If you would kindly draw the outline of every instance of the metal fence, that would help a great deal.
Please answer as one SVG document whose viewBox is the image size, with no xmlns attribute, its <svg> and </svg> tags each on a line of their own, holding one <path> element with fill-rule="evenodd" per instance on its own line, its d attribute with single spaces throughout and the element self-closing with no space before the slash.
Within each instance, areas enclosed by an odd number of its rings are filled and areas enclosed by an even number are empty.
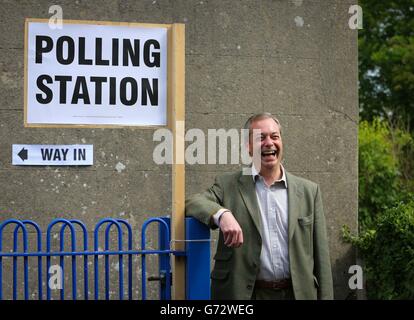
<svg viewBox="0 0 414 320">
<path fill-rule="evenodd" d="M 37 283 L 37 296 L 39 300 L 52 300 L 51 269 L 57 265 L 51 265 L 51 258 L 59 259 L 58 267 L 60 299 L 65 300 L 65 284 L 64 277 L 66 273 L 71 273 L 71 299 L 98 300 L 103 297 L 99 295 L 104 292 L 104 299 L 110 300 L 110 281 L 111 271 L 109 261 L 110 257 L 117 258 L 118 264 L 118 281 L 117 288 L 119 300 L 133 300 L 133 282 L 138 280 L 139 276 L 134 277 L 135 273 L 140 273 L 141 285 L 141 296 L 143 300 L 147 299 L 147 280 L 159 280 L 159 300 L 171 300 L 171 270 L 170 261 L 171 255 L 179 255 L 186 256 L 186 299 L 209 299 L 210 293 L 209 284 L 210 262 L 210 234 L 208 228 L 192 218 L 186 218 L 186 245 L 184 251 L 172 250 L 170 238 L 170 218 L 151 218 L 144 223 L 141 229 L 141 238 L 139 251 L 133 249 L 133 231 L 127 220 L 107 218 L 98 222 L 93 231 L 93 245 L 88 244 L 88 233 L 84 223 L 79 220 L 55 219 L 48 226 L 45 236 L 46 246 L 45 250 L 42 241 L 42 231 L 38 224 L 29 220 L 9 219 L 0 224 L 0 300 L 4 299 L 3 294 L 3 261 L 11 258 L 12 268 L 12 275 L 6 275 L 6 280 L 12 278 L 12 300 L 18 299 L 18 291 L 23 291 L 24 300 L 29 300 L 29 258 L 34 257 L 37 270 L 37 275 L 30 275 L 32 282 Z M 158 222 L 158 250 L 152 249 L 146 249 L 146 232 L 149 225 Z M 147 259 L 148 255 L 158 255 L 158 276 L 147 277 Z M 3 252 L 3 235 L 6 227 L 11 228 L 12 240 L 12 249 L 8 252 Z M 59 243 L 57 250 L 52 250 L 52 233 L 58 229 Z M 141 256 L 141 271 L 133 267 L 133 256 Z M 78 282 L 83 276 L 83 295 L 78 296 Z M 99 235 L 103 233 L 104 248 L 99 247 Z M 103 275 L 99 271 L 99 258 L 103 258 Z M 89 279 L 93 277 L 93 296 L 90 292 Z M 19 285 L 18 272 L 22 275 L 22 289 Z M 69 249 L 65 248 L 65 238 L 69 239 Z M 35 234 L 35 240 L 29 241 L 29 234 Z M 46 275 L 43 274 L 43 265 L 46 261 Z M 100 289 L 100 281 L 103 277 L 104 287 Z M 115 239 L 111 241 L 112 231 L 115 230 Z M 66 271 L 67 263 L 69 259 L 70 272 Z M 82 248 L 78 248 L 77 240 L 80 240 Z M 36 245 L 36 250 L 28 249 Z M 115 245 L 117 250 L 109 249 Z M 76 237 L 81 232 L 81 238 Z M 81 275 L 78 269 L 81 265 Z M 93 268 L 89 267 L 92 261 Z M 46 286 L 46 295 L 43 293 Z"/>
</svg>

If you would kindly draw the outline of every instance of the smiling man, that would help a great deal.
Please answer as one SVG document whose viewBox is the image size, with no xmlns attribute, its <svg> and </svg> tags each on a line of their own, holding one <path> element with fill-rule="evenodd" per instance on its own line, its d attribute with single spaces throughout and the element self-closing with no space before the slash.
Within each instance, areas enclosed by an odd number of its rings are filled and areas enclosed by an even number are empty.
<svg viewBox="0 0 414 320">
<path fill-rule="evenodd" d="M 217 177 L 213 186 L 203 193 L 188 198 L 186 202 L 186 215 L 192 216 L 214 229 L 220 228 L 214 268 L 211 275 L 212 299 L 333 299 L 332 277 L 325 223 L 319 186 L 312 182 L 295 176 L 286 171 L 281 163 L 283 156 L 283 146 L 280 121 L 268 113 L 262 113 L 249 117 L 244 128 L 249 130 L 249 155 L 260 155 L 253 158 L 253 164 L 249 176 L 240 172 L 225 174 Z"/>
</svg>

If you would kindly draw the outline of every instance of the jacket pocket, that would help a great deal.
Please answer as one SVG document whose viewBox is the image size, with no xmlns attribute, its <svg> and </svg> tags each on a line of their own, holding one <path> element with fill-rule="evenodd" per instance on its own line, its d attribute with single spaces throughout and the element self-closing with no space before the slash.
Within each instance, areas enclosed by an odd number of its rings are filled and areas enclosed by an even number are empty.
<svg viewBox="0 0 414 320">
<path fill-rule="evenodd" d="M 218 269 L 214 269 L 211 274 L 211 279 L 218 280 L 223 280 L 227 278 L 229 271 L 229 270 Z"/>
<path fill-rule="evenodd" d="M 314 216 L 312 215 L 308 216 L 299 217 L 298 220 L 299 228 L 301 231 L 302 243 L 304 247 L 305 248 L 306 248 L 308 253 L 312 258 L 313 256 L 313 230 Z"/>
<path fill-rule="evenodd" d="M 232 256 L 233 252 L 227 250 L 223 251 L 219 250 L 221 251 L 217 251 L 214 257 L 215 263 L 213 270 L 211 274 L 211 279 L 216 280 L 225 280 L 228 276 L 229 272 L 231 269 L 231 262 L 230 260 Z"/>
<path fill-rule="evenodd" d="M 232 251 L 217 251 L 214 257 L 214 260 L 219 261 L 226 261 L 230 259 L 233 253 Z"/>
<path fill-rule="evenodd" d="M 310 216 L 299 217 L 298 220 L 299 224 L 303 226 L 309 225 L 313 223 L 314 219 L 314 216 L 312 215 L 308 215 Z"/>
</svg>

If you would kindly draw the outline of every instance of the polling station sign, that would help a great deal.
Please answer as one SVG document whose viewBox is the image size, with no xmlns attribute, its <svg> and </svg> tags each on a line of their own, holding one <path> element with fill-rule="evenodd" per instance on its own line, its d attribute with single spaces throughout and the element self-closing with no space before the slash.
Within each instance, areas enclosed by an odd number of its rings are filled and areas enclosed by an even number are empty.
<svg viewBox="0 0 414 320">
<path fill-rule="evenodd" d="M 167 99 L 168 25 L 77 21 L 64 20 L 62 28 L 51 28 L 48 20 L 36 19 L 27 19 L 25 34 L 25 126 L 91 126 L 95 127 L 116 126 L 167 126 Z"/>
</svg>

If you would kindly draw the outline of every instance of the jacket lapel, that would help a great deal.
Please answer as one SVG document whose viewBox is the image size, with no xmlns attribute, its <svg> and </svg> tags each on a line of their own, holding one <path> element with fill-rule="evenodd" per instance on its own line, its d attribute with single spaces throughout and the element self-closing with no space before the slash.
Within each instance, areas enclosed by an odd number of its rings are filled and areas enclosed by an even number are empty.
<svg viewBox="0 0 414 320">
<path fill-rule="evenodd" d="M 300 210 L 300 206 L 302 202 L 303 193 L 300 187 L 297 183 L 295 178 L 290 173 L 286 172 L 287 183 L 288 187 L 288 228 L 289 240 L 291 240 L 293 236 L 296 226 L 298 222 L 298 218 Z"/>
<path fill-rule="evenodd" d="M 261 226 L 260 211 L 257 199 L 254 181 L 253 180 L 252 175 L 244 175 L 242 174 L 239 179 L 239 190 L 246 207 L 260 235 L 261 235 Z"/>
</svg>

